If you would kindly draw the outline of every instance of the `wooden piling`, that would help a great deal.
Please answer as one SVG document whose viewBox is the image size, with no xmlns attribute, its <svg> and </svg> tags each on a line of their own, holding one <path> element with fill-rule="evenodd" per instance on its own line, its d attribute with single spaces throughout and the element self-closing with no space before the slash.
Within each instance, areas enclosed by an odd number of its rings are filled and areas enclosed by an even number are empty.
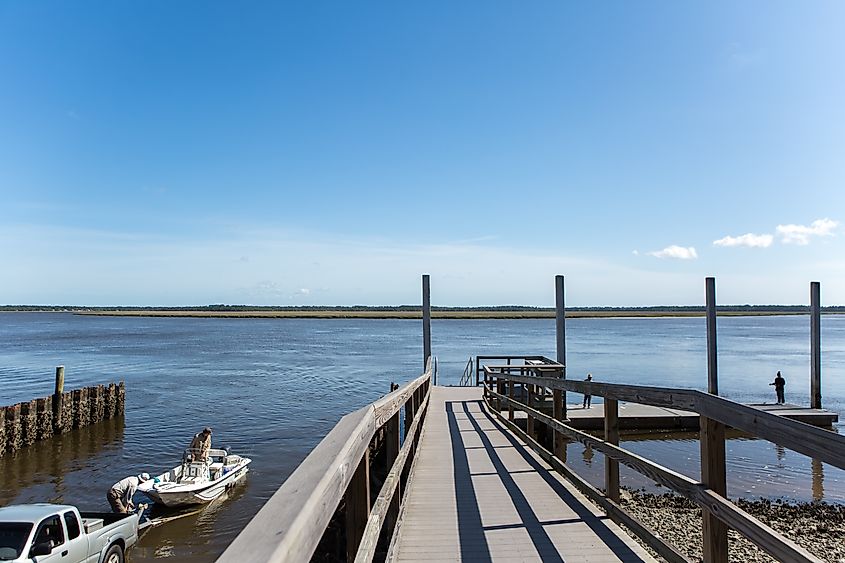
<svg viewBox="0 0 845 563">
<path fill-rule="evenodd" d="M 561 372 L 561 377 L 566 379 L 566 367 L 565 322 L 565 296 L 564 275 L 556 275 L 555 280 L 556 312 L 556 360 L 558 364 L 564 366 Z M 566 419 L 566 394 L 564 390 L 562 393 L 562 419 Z"/>
<path fill-rule="evenodd" d="M 725 437 L 725 424 L 701 415 L 700 422 L 701 482 L 723 497 L 726 495 Z M 703 553 L 705 563 L 728 563 L 728 527 L 706 508 L 702 508 L 702 517 Z M 718 396 L 716 316 L 715 277 L 707 277 L 706 282 L 707 350 L 708 372 L 708 393 Z"/>
<path fill-rule="evenodd" d="M 707 342 L 708 392 L 718 396 L 717 354 L 716 353 L 717 346 L 716 333 L 716 308 L 715 285 L 715 278 L 711 277 L 706 277 L 706 314 Z"/>
<path fill-rule="evenodd" d="M 810 338 L 811 360 L 810 404 L 811 408 L 822 409 L 821 392 L 821 334 L 820 319 L 821 315 L 820 294 L 820 282 L 811 282 L 810 293 Z"/>
<path fill-rule="evenodd" d="M 431 317 L 430 294 L 430 277 L 427 273 L 422 276 L 422 305 L 423 327 L 423 370 L 426 369 L 428 360 L 431 355 Z M 434 383 L 437 384 L 436 380 Z"/>
<path fill-rule="evenodd" d="M 54 394 L 62 394 L 64 391 L 65 366 L 57 366 L 55 372 L 55 381 Z"/>
<path fill-rule="evenodd" d="M 53 411 L 52 421 L 55 433 L 61 433 L 63 426 L 63 406 L 65 367 L 63 366 L 57 366 L 55 370 L 55 379 L 53 399 L 52 403 Z"/>
</svg>

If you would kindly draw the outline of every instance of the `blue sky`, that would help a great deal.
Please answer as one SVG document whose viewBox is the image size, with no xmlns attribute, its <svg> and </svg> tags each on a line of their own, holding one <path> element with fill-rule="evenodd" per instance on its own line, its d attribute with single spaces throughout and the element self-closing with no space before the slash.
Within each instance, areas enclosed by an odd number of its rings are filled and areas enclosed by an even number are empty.
<svg viewBox="0 0 845 563">
<path fill-rule="evenodd" d="M 0 13 L 0 303 L 117 305 L 272 304 L 418 304 L 421 273 L 431 274 L 434 305 L 554 304 L 554 274 L 567 276 L 567 303 L 574 306 L 696 304 L 704 301 L 704 276 L 716 276 L 719 303 L 788 304 L 809 302 L 809 281 L 821 281 L 823 304 L 845 304 L 845 72 L 845 4 L 838 2 L 602 2 L 253 3 L 5 1 Z"/>
</svg>

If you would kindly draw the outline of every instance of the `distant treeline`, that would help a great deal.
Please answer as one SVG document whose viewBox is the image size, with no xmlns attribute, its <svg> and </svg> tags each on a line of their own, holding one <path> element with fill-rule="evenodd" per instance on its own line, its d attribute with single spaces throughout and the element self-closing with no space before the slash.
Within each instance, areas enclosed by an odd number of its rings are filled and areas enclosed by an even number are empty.
<svg viewBox="0 0 845 563">
<path fill-rule="evenodd" d="M 271 306 L 235 305 L 213 304 L 215 305 L 173 307 L 151 306 L 113 306 L 99 307 L 68 305 L 0 305 L 0 312 L 98 312 L 115 311 L 138 312 L 150 311 L 197 312 L 294 312 L 298 311 L 369 312 L 416 312 L 422 310 L 420 305 L 383 306 Z M 645 307 L 567 307 L 567 312 L 604 313 L 647 312 L 700 313 L 705 311 L 705 306 L 649 306 Z M 729 313 L 748 313 L 791 314 L 808 312 L 810 306 L 804 305 L 719 305 L 717 311 Z M 432 306 L 432 311 L 452 312 L 554 312 L 554 307 L 538 307 L 511 305 L 503 306 L 455 307 Z M 828 313 L 845 313 L 845 306 L 822 306 L 822 311 Z"/>
</svg>

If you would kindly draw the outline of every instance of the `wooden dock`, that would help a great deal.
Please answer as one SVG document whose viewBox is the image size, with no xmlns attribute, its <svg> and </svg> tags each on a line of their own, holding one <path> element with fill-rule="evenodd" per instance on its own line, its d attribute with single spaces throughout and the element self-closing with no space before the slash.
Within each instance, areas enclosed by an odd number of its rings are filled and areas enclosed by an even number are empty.
<svg viewBox="0 0 845 563">
<path fill-rule="evenodd" d="M 482 405 L 481 388 L 433 387 L 426 423 L 405 504 L 388 558 L 393 561 L 586 561 L 594 562 L 627 561 L 654 561 L 650 555 L 523 443 L 501 425 Z"/>
<path fill-rule="evenodd" d="M 624 465 L 698 505 L 702 511 L 702 524 L 687 531 L 702 538 L 702 559 L 708 563 L 728 563 L 730 528 L 779 561 L 820 563 L 824 560 L 750 515 L 726 496 L 725 436 L 729 427 L 845 470 L 845 436 L 698 390 L 574 381 L 559 377 L 565 367 L 546 359 L 541 365 L 526 363 L 484 366 L 484 388 L 446 388 L 433 385 L 433 359 L 429 356 L 424 373 L 363 408 L 345 415 L 271 498 L 219 558 L 217 563 L 273 563 L 308 561 L 368 563 L 378 561 L 653 561 L 643 544 L 670 563 L 689 563 L 690 559 L 620 505 L 619 465 Z M 619 446 L 620 407 L 629 404 L 694 413 L 700 418 L 701 480 L 683 475 Z M 596 488 L 566 465 L 565 444 L 570 439 L 591 447 L 605 457 L 604 488 Z M 564 412 L 566 392 L 603 398 L 603 437 L 570 426 L 575 409 Z M 551 396 L 552 414 L 539 410 Z M 515 422 L 520 412 L 527 416 L 524 426 Z"/>
<path fill-rule="evenodd" d="M 740 404 L 718 395 L 715 278 L 705 278 L 707 333 L 707 391 L 568 380 L 566 374 L 564 276 L 555 276 L 556 360 L 541 356 L 477 356 L 469 361 L 461 380 L 484 388 L 437 388 L 437 361 L 431 356 L 429 276 L 423 274 L 423 374 L 401 386 L 390 385 L 391 392 L 357 411 L 345 414 L 219 557 L 217 563 L 281 563 L 307 561 L 365 563 L 388 561 L 654 561 L 617 523 L 669 563 L 690 563 L 689 558 L 622 506 L 619 476 L 622 464 L 701 508 L 701 524 L 685 530 L 702 538 L 701 560 L 707 563 L 729 563 L 729 528 L 778 561 L 820 563 L 824 560 L 744 511 L 726 495 L 726 429 L 733 429 L 845 470 L 845 436 L 799 421 L 793 405 L 770 408 Z M 663 424 L 668 418 L 699 426 L 700 480 L 685 476 L 620 446 L 620 430 L 636 419 L 641 428 L 646 417 Z M 566 464 L 566 443 L 574 439 L 604 455 L 604 488 L 596 488 Z M 811 282 L 811 408 L 821 410 L 820 294 L 818 282 Z M 567 409 L 566 393 L 601 398 L 602 409 Z M 575 427 L 592 424 L 602 420 L 602 436 Z M 515 424 L 520 412 L 526 417 L 524 424 Z"/>
</svg>

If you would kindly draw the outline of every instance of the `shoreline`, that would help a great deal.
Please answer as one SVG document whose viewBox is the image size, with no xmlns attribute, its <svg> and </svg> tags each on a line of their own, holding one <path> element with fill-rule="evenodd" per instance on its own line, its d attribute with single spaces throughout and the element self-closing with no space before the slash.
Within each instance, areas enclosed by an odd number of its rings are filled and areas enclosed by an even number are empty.
<svg viewBox="0 0 845 563">
<path fill-rule="evenodd" d="M 733 498 L 737 506 L 823 560 L 834 562 L 845 561 L 845 506 L 822 501 L 798 503 L 781 500 Z M 650 528 L 692 560 L 700 562 L 702 555 L 702 533 L 690 533 L 690 530 L 701 530 L 701 509 L 691 501 L 672 493 L 656 494 L 640 490 L 622 489 L 622 506 L 642 523 Z M 729 561 L 734 562 L 772 562 L 776 560 L 732 529 L 729 533 Z"/>
<path fill-rule="evenodd" d="M 47 310 L 24 310 L 12 309 L 0 310 L 0 314 L 5 313 L 67 313 L 82 316 L 199 318 L 227 318 L 254 319 L 258 318 L 329 319 L 422 319 L 421 311 L 361 310 L 339 310 L 326 308 L 322 309 L 265 311 L 261 310 L 226 311 L 153 309 L 149 310 Z M 546 310 L 530 311 L 464 310 L 432 310 L 431 315 L 432 319 L 555 319 L 555 312 Z M 603 310 L 567 310 L 566 318 L 700 318 L 705 316 L 705 311 Z M 756 317 L 810 315 L 808 312 L 782 311 L 719 311 L 718 317 Z M 823 315 L 844 314 L 837 312 L 828 312 Z"/>
</svg>

